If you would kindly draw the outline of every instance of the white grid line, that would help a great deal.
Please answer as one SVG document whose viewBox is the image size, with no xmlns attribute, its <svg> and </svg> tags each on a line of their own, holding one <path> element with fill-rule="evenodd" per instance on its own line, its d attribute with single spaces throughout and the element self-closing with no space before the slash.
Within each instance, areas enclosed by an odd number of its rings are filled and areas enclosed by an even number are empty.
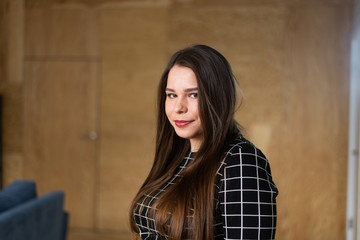
<svg viewBox="0 0 360 240">
<path fill-rule="evenodd" d="M 241 216 L 241 229 L 243 229 L 243 225 L 245 213 L 244 215 L 243 211 L 243 203 L 244 205 L 243 196 L 243 182 L 242 177 L 243 179 L 243 174 L 242 170 L 244 165 L 242 163 L 243 162 L 242 159 L 241 148 L 239 148 L 239 152 L 240 162 L 241 164 L 239 164 L 240 170 L 239 168 L 240 174 L 240 179 L 241 189 L 239 189 L 240 196 Z M 243 239 L 243 231 L 240 231 L 240 239 Z"/>
</svg>

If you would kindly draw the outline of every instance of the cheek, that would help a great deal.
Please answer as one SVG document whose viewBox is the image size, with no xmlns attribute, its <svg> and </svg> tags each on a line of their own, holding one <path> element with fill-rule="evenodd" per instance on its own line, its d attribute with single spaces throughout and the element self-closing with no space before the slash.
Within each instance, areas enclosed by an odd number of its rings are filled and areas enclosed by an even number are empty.
<svg viewBox="0 0 360 240">
<path fill-rule="evenodd" d="M 168 118 L 169 118 L 171 110 L 171 109 L 170 105 L 168 101 L 165 101 L 165 113 Z"/>
<path fill-rule="evenodd" d="M 199 113 L 198 104 L 196 103 L 192 104 L 191 103 L 190 109 L 192 110 L 190 110 L 193 116 L 195 117 L 195 116 L 199 118 L 200 113 L 199 115 Z"/>
<path fill-rule="evenodd" d="M 200 126 L 202 126 L 201 119 L 200 120 L 200 115 L 198 107 L 198 104 L 197 104 L 193 106 L 192 109 L 192 115 L 196 118 L 199 125 Z"/>
</svg>

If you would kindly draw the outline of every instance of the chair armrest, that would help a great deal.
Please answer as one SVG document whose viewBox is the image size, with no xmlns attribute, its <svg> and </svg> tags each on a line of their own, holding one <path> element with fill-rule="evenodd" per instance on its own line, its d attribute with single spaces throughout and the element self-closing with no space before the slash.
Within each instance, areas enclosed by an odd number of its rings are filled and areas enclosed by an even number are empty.
<svg viewBox="0 0 360 240">
<path fill-rule="evenodd" d="M 36 199 L 33 199 L 0 214 L 0 239 L 15 240 L 61 240 L 65 236 L 64 229 L 66 230 L 67 226 L 62 226 L 68 222 L 64 220 L 64 213 L 63 209 L 64 201 L 64 192 L 52 192 Z"/>
</svg>

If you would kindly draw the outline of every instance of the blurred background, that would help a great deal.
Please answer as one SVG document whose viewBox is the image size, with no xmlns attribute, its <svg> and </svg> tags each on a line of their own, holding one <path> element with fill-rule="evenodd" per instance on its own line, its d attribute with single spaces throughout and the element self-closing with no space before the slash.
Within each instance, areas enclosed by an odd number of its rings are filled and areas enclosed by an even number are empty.
<svg viewBox="0 0 360 240">
<path fill-rule="evenodd" d="M 351 42 L 354 25 L 353 0 L 0 0 L 0 92 L 2 96 L 3 152 L 1 177 L 3 187 L 18 179 L 35 180 L 40 195 L 53 190 L 64 190 L 66 198 L 65 208 L 70 214 L 70 240 L 87 239 L 130 239 L 127 217 L 130 202 L 150 170 L 154 151 L 156 86 L 167 61 L 175 51 L 195 43 L 207 44 L 218 50 L 228 59 L 247 99 L 235 117 L 246 129 L 245 135 L 264 152 L 270 161 L 274 181 L 279 189 L 277 239 L 320 239 L 333 240 L 346 239 L 346 213 Z"/>
</svg>

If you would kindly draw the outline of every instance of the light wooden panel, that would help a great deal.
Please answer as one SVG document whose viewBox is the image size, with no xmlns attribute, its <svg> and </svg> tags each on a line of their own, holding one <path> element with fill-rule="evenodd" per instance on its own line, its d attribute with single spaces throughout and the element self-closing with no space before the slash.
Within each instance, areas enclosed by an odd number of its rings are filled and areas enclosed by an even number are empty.
<svg viewBox="0 0 360 240">
<path fill-rule="evenodd" d="M 186 0 L 188 1 L 180 0 L 171 0 L 176 5 L 180 5 L 187 6 L 191 5 L 196 7 L 201 6 L 206 6 L 204 7 L 211 6 L 221 7 L 228 6 L 239 6 L 248 5 L 255 6 L 268 5 L 276 6 L 277 4 L 282 5 L 293 5 L 299 7 L 306 5 L 310 6 L 321 5 L 337 5 L 352 4 L 351 0 L 224 0 L 220 1 L 214 0 Z M 72 1 L 77 1 L 75 0 L 69 0 Z"/>
<path fill-rule="evenodd" d="M 100 37 L 100 44 L 102 59 L 101 130 L 102 131 L 100 157 L 99 228 L 101 229 L 128 230 L 128 210 L 130 202 L 146 176 L 151 166 L 153 155 L 155 127 L 155 109 L 156 87 L 161 74 L 161 70 L 166 64 L 165 54 L 167 13 L 166 9 L 158 8 L 120 8 L 108 9 L 101 9 L 100 18 L 100 28 L 102 29 Z"/>
<path fill-rule="evenodd" d="M 24 36 L 23 38 L 24 30 L 23 32 L 24 26 L 24 7 L 23 0 L 13 0 L 8 2 L 9 13 L 9 23 L 7 31 L 8 31 L 8 38 L 7 45 L 8 43 L 7 62 L 7 82 L 21 83 L 23 79 L 23 61 L 24 49 L 23 45 Z"/>
<path fill-rule="evenodd" d="M 97 24 L 97 15 L 95 10 L 79 7 L 73 7 L 62 7 L 32 8 L 26 10 L 25 19 L 25 56 L 44 56 L 67 57 L 98 57 Z"/>
<path fill-rule="evenodd" d="M 2 180 L 2 187 L 3 187 L 7 186 L 13 182 L 13 181 L 18 180 L 23 178 L 23 157 L 22 153 L 14 152 L 4 152 L 2 156 L 2 161 L 3 175 L 1 176 Z"/>
<path fill-rule="evenodd" d="M 7 5 L 9 0 L 2 0 L 4 1 L 0 1 L 0 78 L 1 76 L 0 85 L 0 91 L 3 92 L 3 87 L 5 83 L 5 79 L 7 78 L 6 67 L 8 43 L 7 44 L 8 29 L 7 31 L 8 21 L 8 16 Z"/>
<path fill-rule="evenodd" d="M 22 90 L 23 68 L 23 0 L 17 0 L 13 1 L 5 0 L 0 2 L 0 94 L 2 95 L 3 101 L 2 117 L 3 129 L 3 151 L 7 154 L 14 155 L 21 154 L 22 146 L 22 125 Z M 10 157 L 9 161 L 14 158 Z"/>
<path fill-rule="evenodd" d="M 350 7 L 341 7 L 323 6 L 319 7 L 290 8 L 285 39 L 286 53 L 284 68 L 284 126 L 280 130 L 283 136 L 281 165 L 280 188 L 279 210 L 281 234 L 278 239 L 345 239 L 345 222 L 347 149 L 348 103 L 349 81 L 348 69 L 349 65 L 350 17 Z"/>
<path fill-rule="evenodd" d="M 24 109 L 24 126 L 24 149 L 24 173 L 26 178 L 35 178 L 39 184 L 41 194 L 57 188 L 65 191 L 67 207 L 71 214 L 70 227 L 95 228 L 97 174 L 95 169 L 97 157 L 96 143 L 87 139 L 85 135 L 97 129 L 96 123 L 99 118 L 96 111 L 98 98 L 97 92 L 98 66 L 98 48 L 97 15 L 96 10 L 78 6 L 62 6 L 54 4 L 37 5 L 42 1 L 25 1 L 26 6 L 32 3 L 39 7 L 31 8 L 27 7 L 25 13 L 25 36 L 26 82 L 24 86 L 24 96 L 25 100 Z"/>
<path fill-rule="evenodd" d="M 33 8 L 56 5 L 74 5 L 74 4 L 82 6 L 94 6 L 98 7 L 104 6 L 115 5 L 119 6 L 120 5 L 124 6 L 145 5 L 150 6 L 159 5 L 170 4 L 174 6 L 206 6 L 215 6 L 219 7 L 228 6 L 236 6 L 248 4 L 249 5 L 261 5 L 290 4 L 294 5 L 298 4 L 302 5 L 307 4 L 307 5 L 322 4 L 350 4 L 353 2 L 350 0 L 220 0 L 222 1 L 214 0 L 130 0 L 101 0 L 103 1 L 95 0 L 25 0 L 27 8 Z"/>
<path fill-rule="evenodd" d="M 3 98 L 2 115 L 2 133 L 3 165 L 3 175 L 1 176 L 3 181 L 3 186 L 9 185 L 12 181 L 23 178 L 23 88 L 21 83 L 9 83 L 4 81 L 3 89 L 1 93 Z"/>
<path fill-rule="evenodd" d="M 22 150 L 22 104 L 23 100 L 22 95 L 23 88 L 21 83 L 9 83 L 5 82 L 3 88 L 2 97 L 3 95 L 3 107 L 2 111 L 3 121 L 3 143 L 4 151 L 9 152 L 16 152 L 20 153 Z"/>
<path fill-rule="evenodd" d="M 40 194 L 55 190 L 63 190 L 66 195 L 66 208 L 70 213 L 70 227 L 94 228 L 95 219 L 96 169 L 96 142 L 88 138 L 89 133 L 97 130 L 96 122 L 97 118 L 97 75 L 98 77 L 97 62 L 26 61 L 25 66 L 24 105 L 24 178 L 35 180 Z"/>
</svg>

